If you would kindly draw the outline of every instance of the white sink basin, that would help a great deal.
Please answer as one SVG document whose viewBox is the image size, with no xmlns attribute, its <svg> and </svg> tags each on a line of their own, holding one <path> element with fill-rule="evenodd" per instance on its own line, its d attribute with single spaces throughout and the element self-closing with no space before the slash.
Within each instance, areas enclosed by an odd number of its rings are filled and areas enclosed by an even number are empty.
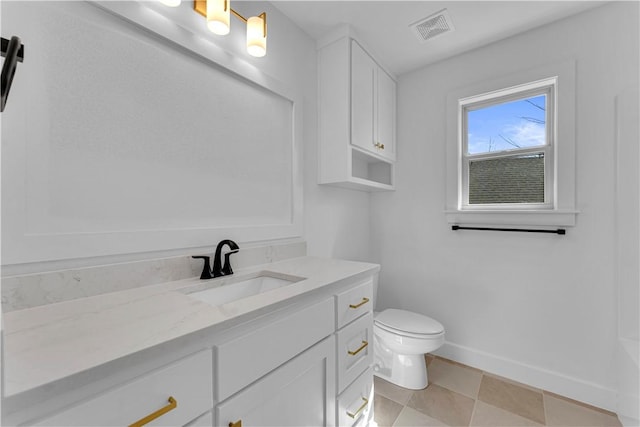
<svg viewBox="0 0 640 427">
<path fill-rule="evenodd" d="M 189 296 L 214 306 L 220 305 L 269 291 L 278 288 L 292 284 L 305 279 L 301 277 L 287 275 L 265 271 L 237 278 L 229 278 L 221 284 L 204 284 L 188 290 L 185 293 Z"/>
</svg>

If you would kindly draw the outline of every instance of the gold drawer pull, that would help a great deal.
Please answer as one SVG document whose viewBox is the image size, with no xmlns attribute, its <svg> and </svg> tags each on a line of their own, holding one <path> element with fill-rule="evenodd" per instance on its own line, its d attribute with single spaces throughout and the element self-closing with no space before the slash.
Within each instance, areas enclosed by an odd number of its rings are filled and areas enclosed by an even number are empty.
<svg viewBox="0 0 640 427">
<path fill-rule="evenodd" d="M 363 339 L 362 344 L 358 349 L 354 351 L 348 350 L 348 354 L 353 356 L 358 354 L 361 351 L 368 346 L 368 342 L 364 340 Z"/>
<path fill-rule="evenodd" d="M 177 402 L 171 395 L 168 399 L 168 404 L 162 408 L 133 423 L 128 427 L 141 427 L 147 424 L 163 415 L 177 407 Z"/>
<path fill-rule="evenodd" d="M 363 297 L 361 302 L 355 305 L 350 303 L 349 308 L 354 309 L 356 309 L 369 302 L 371 300 L 367 299 L 369 298 Z"/>
<path fill-rule="evenodd" d="M 346 412 L 348 416 L 355 419 L 358 414 L 366 408 L 369 402 L 367 398 L 363 397 L 362 398 L 362 399 L 364 403 L 353 413 L 352 413 L 348 411 Z"/>
<path fill-rule="evenodd" d="M 235 422 L 231 422 L 227 425 L 230 427 L 242 427 L 242 422 L 243 421 L 239 420 Z"/>
</svg>

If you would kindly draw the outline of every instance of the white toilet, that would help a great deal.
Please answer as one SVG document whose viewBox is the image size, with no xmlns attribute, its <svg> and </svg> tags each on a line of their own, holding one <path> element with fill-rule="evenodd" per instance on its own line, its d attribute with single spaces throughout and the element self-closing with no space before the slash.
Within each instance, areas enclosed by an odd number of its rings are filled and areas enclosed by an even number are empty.
<svg viewBox="0 0 640 427">
<path fill-rule="evenodd" d="M 374 315 L 374 375 L 402 387 L 416 390 L 425 388 L 428 384 L 427 369 L 424 354 L 436 350 L 444 343 L 445 328 L 437 321 L 429 317 L 408 311 L 395 309 L 387 309 Z"/>
</svg>

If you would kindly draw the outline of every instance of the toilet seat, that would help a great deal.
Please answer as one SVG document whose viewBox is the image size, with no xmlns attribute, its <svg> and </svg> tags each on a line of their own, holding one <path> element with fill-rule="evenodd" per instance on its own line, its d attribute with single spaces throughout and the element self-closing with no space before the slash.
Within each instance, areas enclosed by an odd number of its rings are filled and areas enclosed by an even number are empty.
<svg viewBox="0 0 640 427">
<path fill-rule="evenodd" d="M 444 333 L 444 326 L 437 321 L 429 317 L 408 311 L 395 309 L 387 309 L 375 316 L 374 325 L 389 332 L 409 337 L 427 339 L 436 337 Z"/>
<path fill-rule="evenodd" d="M 436 334 L 418 334 L 405 331 L 402 331 L 387 327 L 383 325 L 379 324 L 374 324 L 374 330 L 376 327 L 380 331 L 385 331 L 399 337 L 413 338 L 422 340 L 426 340 L 435 339 L 440 337 L 444 335 L 444 331 Z"/>
</svg>

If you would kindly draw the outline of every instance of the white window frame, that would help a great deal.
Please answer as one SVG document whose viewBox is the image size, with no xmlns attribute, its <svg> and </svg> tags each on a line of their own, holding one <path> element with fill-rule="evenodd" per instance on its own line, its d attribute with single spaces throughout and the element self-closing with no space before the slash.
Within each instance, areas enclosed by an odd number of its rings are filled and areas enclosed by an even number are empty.
<svg viewBox="0 0 640 427">
<path fill-rule="evenodd" d="M 555 187 L 554 172 L 555 168 L 556 110 L 555 103 L 556 99 L 557 77 L 558 76 L 491 92 L 459 99 L 459 129 L 460 149 L 459 164 L 461 184 L 460 198 L 458 203 L 461 210 L 514 210 L 555 209 Z M 476 154 L 468 154 L 468 137 L 467 112 L 544 94 L 546 98 L 545 114 L 546 146 L 518 148 L 493 152 Z M 544 153 L 544 203 L 515 203 L 469 204 L 469 165 L 471 161 L 504 158 L 539 152 Z"/>
<path fill-rule="evenodd" d="M 488 79 L 471 80 L 465 85 L 453 90 L 447 95 L 446 108 L 446 138 L 445 161 L 445 198 L 444 215 L 448 224 L 487 226 L 505 226 L 534 228 L 555 226 L 568 227 L 575 226 L 578 212 L 576 206 L 576 61 L 572 59 L 542 65 L 520 64 L 518 69 L 513 69 L 502 75 L 495 75 Z M 461 199 L 462 183 L 460 124 L 460 100 L 484 94 L 490 94 L 514 87 L 521 87 L 530 83 L 555 78 L 557 79 L 555 98 L 555 119 L 553 183 L 553 207 L 545 208 L 538 206 L 530 208 L 517 208 L 513 205 L 508 208 L 496 209 L 488 209 L 483 206 L 472 209 L 462 209 Z"/>
</svg>

